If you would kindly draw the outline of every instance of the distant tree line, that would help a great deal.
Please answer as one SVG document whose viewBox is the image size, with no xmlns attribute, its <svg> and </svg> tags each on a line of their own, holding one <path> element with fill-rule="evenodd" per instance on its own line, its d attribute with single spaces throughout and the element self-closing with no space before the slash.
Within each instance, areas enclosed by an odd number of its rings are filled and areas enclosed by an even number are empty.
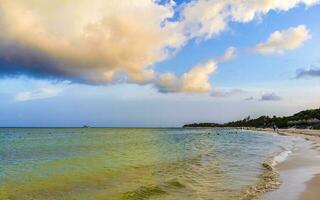
<svg viewBox="0 0 320 200">
<path fill-rule="evenodd" d="M 249 116 L 244 119 L 236 121 L 226 123 L 222 124 L 216 123 L 199 123 L 187 124 L 183 126 L 186 127 L 240 127 L 246 127 L 267 128 L 275 126 L 279 128 L 301 128 L 320 129 L 320 108 L 318 109 L 314 109 L 302 111 L 295 114 L 291 116 L 278 117 L 274 116 L 272 117 L 266 116 L 262 116 L 258 118 L 252 119 Z"/>
</svg>

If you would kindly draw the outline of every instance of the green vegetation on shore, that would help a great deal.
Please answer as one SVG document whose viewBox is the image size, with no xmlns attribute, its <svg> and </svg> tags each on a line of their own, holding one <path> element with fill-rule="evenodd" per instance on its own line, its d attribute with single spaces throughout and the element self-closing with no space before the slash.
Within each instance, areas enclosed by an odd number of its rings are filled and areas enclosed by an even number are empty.
<svg viewBox="0 0 320 200">
<path fill-rule="evenodd" d="M 262 116 L 258 118 L 252 119 L 248 117 L 242 120 L 235 121 L 222 124 L 214 123 L 199 123 L 187 124 L 182 127 L 186 127 L 184 128 L 191 127 L 247 127 L 266 128 L 276 126 L 279 128 L 301 128 L 320 129 L 320 108 L 318 109 L 314 109 L 302 111 L 295 114 L 291 116 L 278 117 L 274 116 L 272 117 L 266 116 Z"/>
</svg>

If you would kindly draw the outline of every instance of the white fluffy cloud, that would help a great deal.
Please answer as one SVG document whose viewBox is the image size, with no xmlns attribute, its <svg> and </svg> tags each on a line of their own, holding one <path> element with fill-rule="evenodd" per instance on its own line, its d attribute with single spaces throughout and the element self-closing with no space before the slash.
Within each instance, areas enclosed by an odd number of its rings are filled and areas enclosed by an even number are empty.
<svg viewBox="0 0 320 200">
<path fill-rule="evenodd" d="M 278 31 L 273 32 L 269 37 L 267 41 L 263 43 L 259 43 L 253 50 L 258 53 L 265 55 L 272 54 L 280 54 L 284 53 L 284 51 L 288 50 L 292 50 L 297 48 L 301 46 L 305 41 L 311 38 L 311 34 L 310 36 L 309 31 L 305 25 L 298 25 L 300 26 L 290 28 L 286 30 Z"/>
<path fill-rule="evenodd" d="M 234 6 L 231 6 L 232 17 L 234 21 L 244 22 L 248 22 L 252 20 L 256 17 L 259 17 L 267 13 L 272 10 L 277 11 L 288 11 L 288 10 L 293 8 L 300 4 L 303 4 L 307 6 L 311 6 L 319 3 L 319 0 L 230 0 Z"/>
<path fill-rule="evenodd" d="M 196 0 L 185 3 L 181 6 L 176 6 L 174 1 L 168 1 L 164 5 L 155 0 L 107 0 L 73 0 L 63 1 L 41 0 L 1 0 L 0 9 L 0 62 L 5 63 L 0 69 L 0 75 L 15 75 L 24 74 L 36 77 L 55 78 L 93 84 L 103 84 L 113 82 L 125 82 L 143 84 L 159 84 L 154 65 L 165 60 L 179 50 L 191 39 L 203 40 L 212 38 L 221 32 L 227 30 L 229 21 L 242 22 L 248 22 L 272 10 L 285 11 L 300 4 L 308 6 L 316 4 L 320 0 Z M 173 82 L 179 82 L 179 88 L 171 91 L 206 92 L 210 87 L 209 83 L 201 85 L 208 79 L 209 70 L 200 73 L 198 67 L 177 78 L 173 73 L 160 75 L 160 79 L 167 79 Z M 233 57 L 234 53 L 231 48 L 228 54 L 221 60 L 227 60 Z M 200 76 L 195 78 L 194 73 Z M 174 81 L 174 76 L 179 81 Z"/>
<path fill-rule="evenodd" d="M 221 32 L 226 30 L 228 27 L 228 22 L 231 21 L 244 23 L 249 22 L 266 14 L 271 11 L 287 11 L 301 4 L 308 6 L 308 7 L 319 3 L 319 0 L 198 0 L 196 1 L 192 1 L 184 6 L 181 14 L 184 20 L 181 21 L 180 25 L 186 35 L 193 37 L 208 39 Z"/>
<path fill-rule="evenodd" d="M 209 77 L 216 69 L 216 64 L 212 61 L 210 61 L 202 65 L 198 65 L 192 68 L 187 72 L 178 77 L 172 73 L 165 73 L 160 75 L 157 80 L 157 85 L 160 89 L 161 91 L 166 92 L 176 92 L 197 93 L 208 92 L 211 90 L 211 86 L 209 82 Z"/>
<path fill-rule="evenodd" d="M 175 23 L 166 23 L 166 19 L 172 17 L 174 13 L 171 4 L 165 5 L 160 5 L 150 0 L 128 1 L 108 0 L 72 0 L 68 1 L 28 0 L 3 0 L 0 6 L 0 24 L 2 28 L 2 33 L 0 33 L 1 49 L 5 49 L 0 56 L 9 60 L 23 59 L 25 67 L 33 73 L 44 72 L 79 78 L 85 82 L 96 83 L 112 82 L 120 73 L 128 73 L 128 81 L 141 83 L 150 80 L 153 75 L 152 65 L 167 58 L 170 52 L 167 48 L 177 49 L 185 42 L 185 38 L 181 33 L 177 32 Z"/>
</svg>

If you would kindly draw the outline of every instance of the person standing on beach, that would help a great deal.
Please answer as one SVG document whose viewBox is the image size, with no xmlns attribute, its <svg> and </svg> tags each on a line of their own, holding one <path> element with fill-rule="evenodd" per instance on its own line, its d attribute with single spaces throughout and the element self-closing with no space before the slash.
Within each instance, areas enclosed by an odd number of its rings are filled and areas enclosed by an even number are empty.
<svg viewBox="0 0 320 200">
<path fill-rule="evenodd" d="M 277 127 L 274 123 L 273 127 L 274 133 L 276 131 Z"/>
</svg>

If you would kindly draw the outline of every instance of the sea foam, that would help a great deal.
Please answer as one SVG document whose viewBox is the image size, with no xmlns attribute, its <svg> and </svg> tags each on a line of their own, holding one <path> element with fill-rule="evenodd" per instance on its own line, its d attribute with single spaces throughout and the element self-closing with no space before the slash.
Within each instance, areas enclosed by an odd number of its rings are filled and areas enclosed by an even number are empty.
<svg viewBox="0 0 320 200">
<path fill-rule="evenodd" d="M 272 159 L 272 166 L 275 166 L 280 163 L 286 160 L 288 157 L 292 152 L 293 151 L 287 150 L 284 151 L 277 155 Z"/>
</svg>

